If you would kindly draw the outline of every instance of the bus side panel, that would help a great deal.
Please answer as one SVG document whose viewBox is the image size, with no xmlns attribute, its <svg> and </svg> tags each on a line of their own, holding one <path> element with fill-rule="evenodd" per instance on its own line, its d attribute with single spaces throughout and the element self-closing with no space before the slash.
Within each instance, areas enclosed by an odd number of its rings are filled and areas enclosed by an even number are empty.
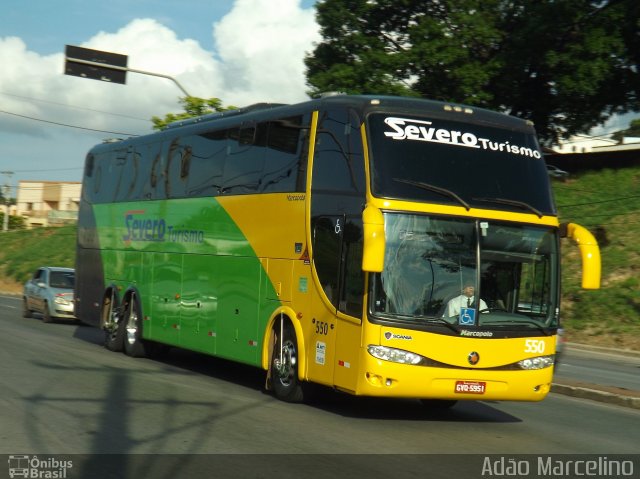
<svg viewBox="0 0 640 479">
<path fill-rule="evenodd" d="M 259 311 L 260 281 L 262 268 L 258 258 L 240 257 L 216 257 L 215 261 L 216 281 L 216 290 L 218 298 L 218 323 L 216 343 L 216 351 L 219 356 L 254 365 L 259 364 L 259 339 L 258 334 L 262 332 L 263 327 L 259 327 Z"/>
<path fill-rule="evenodd" d="M 149 338 L 167 344 L 179 346 L 181 295 L 182 263 L 182 255 L 175 253 L 152 253 L 153 262 L 151 286 L 148 293 L 151 297 L 151 308 L 149 313 L 151 326 Z M 144 321 L 145 327 L 148 321 Z"/>
<path fill-rule="evenodd" d="M 183 267 L 187 274 L 182 275 L 182 285 L 180 319 L 180 343 L 183 347 L 209 354 L 215 355 L 217 351 L 216 343 L 220 318 L 218 313 L 220 272 L 216 267 L 216 257 L 209 255 L 183 255 Z"/>
</svg>

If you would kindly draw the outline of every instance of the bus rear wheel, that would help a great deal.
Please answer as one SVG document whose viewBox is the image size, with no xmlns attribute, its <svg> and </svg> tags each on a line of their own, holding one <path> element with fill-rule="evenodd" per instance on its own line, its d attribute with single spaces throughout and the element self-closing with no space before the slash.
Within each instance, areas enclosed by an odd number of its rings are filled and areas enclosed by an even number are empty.
<svg viewBox="0 0 640 479">
<path fill-rule="evenodd" d="M 131 357 L 146 357 L 145 345 L 142 336 L 142 330 L 141 317 L 139 305 L 135 294 L 132 294 L 127 306 L 124 317 L 124 352 Z"/>
<path fill-rule="evenodd" d="M 104 297 L 101 312 L 101 318 L 100 325 L 103 330 L 105 335 L 104 340 L 104 346 L 111 351 L 120 352 L 123 350 L 124 344 L 123 335 L 124 331 L 119 320 L 118 308 L 116 306 L 116 301 L 115 294 L 113 291 Z"/>
<path fill-rule="evenodd" d="M 271 363 L 271 376 L 272 386 L 275 396 L 279 399 L 288 402 L 301 402 L 304 397 L 302 385 L 298 377 L 298 352 L 295 332 L 289 323 L 278 333 L 276 329 L 277 339 Z"/>
</svg>

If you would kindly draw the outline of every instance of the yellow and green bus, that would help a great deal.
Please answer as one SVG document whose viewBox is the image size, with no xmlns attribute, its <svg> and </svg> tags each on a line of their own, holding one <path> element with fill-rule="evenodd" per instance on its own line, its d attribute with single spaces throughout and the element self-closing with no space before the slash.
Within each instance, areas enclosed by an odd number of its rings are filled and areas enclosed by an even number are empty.
<svg viewBox="0 0 640 479">
<path fill-rule="evenodd" d="M 551 387 L 560 317 L 560 237 L 570 237 L 581 247 L 584 288 L 599 288 L 600 260 L 598 245 L 587 230 L 575 224 L 559 224 L 544 160 L 531 122 L 483 109 L 414 98 L 334 95 L 293 105 L 261 104 L 179 122 L 153 134 L 95 146 L 86 157 L 78 228 L 75 296 L 77 317 L 105 329 L 105 347 L 137 357 L 169 347 L 179 347 L 255 366 L 266 371 L 267 386 L 283 401 L 301 401 L 312 382 L 355 395 L 418 398 L 429 404 L 450 405 L 461 399 L 542 401 Z"/>
</svg>

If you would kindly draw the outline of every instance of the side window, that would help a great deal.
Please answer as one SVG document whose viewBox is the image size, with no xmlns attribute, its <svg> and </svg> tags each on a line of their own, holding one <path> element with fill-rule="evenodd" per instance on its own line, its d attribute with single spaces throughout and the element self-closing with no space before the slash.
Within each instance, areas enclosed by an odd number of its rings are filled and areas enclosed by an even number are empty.
<svg viewBox="0 0 640 479">
<path fill-rule="evenodd" d="M 260 190 L 265 193 L 278 192 L 305 192 L 310 115 L 298 115 L 268 122 L 267 148 L 263 174 Z"/>
<path fill-rule="evenodd" d="M 337 308 L 339 295 L 339 265 L 340 251 L 342 240 L 342 230 L 341 225 L 344 219 L 339 216 L 322 216 L 314 219 L 313 234 L 314 265 L 323 290 L 330 302 Z"/>
<path fill-rule="evenodd" d="M 351 218 L 347 218 L 343 233 L 342 254 L 342 263 L 344 269 L 341 276 L 343 279 L 343 284 L 340 290 L 341 294 L 339 305 L 339 310 L 352 316 L 362 318 L 364 285 L 364 273 L 362 269 L 363 237 L 363 228 L 361 215 Z"/>
<path fill-rule="evenodd" d="M 266 153 L 267 124 L 262 123 L 257 125 L 253 124 L 244 125 L 230 131 L 230 139 L 229 152 L 224 165 L 222 188 L 222 194 L 240 194 L 255 193 L 259 188 L 263 171 Z"/>
<path fill-rule="evenodd" d="M 190 170 L 190 165 L 193 149 L 189 142 L 189 137 L 184 138 L 176 137 L 168 145 L 166 152 L 163 147 L 163 153 L 167 159 L 164 172 L 166 198 L 180 198 L 185 196 L 186 185 Z"/>
<path fill-rule="evenodd" d="M 140 198 L 145 199 L 163 199 L 166 197 L 164 189 L 165 185 L 165 181 L 164 177 L 165 171 L 165 158 L 161 152 L 161 143 L 155 142 L 143 146 L 136 150 L 140 157 L 140 161 L 143 166 L 140 171 L 139 180 L 140 185 L 138 189 Z"/>
<path fill-rule="evenodd" d="M 140 198 L 142 184 L 141 163 L 140 156 L 131 145 L 126 151 L 122 151 L 118 157 L 117 168 L 118 166 L 118 179 L 115 201 L 125 201 L 136 200 Z"/>
<path fill-rule="evenodd" d="M 33 278 L 33 282 L 36 283 L 42 281 L 43 271 L 42 269 L 39 269 L 34 273 Z"/>
<path fill-rule="evenodd" d="M 102 153 L 96 154 L 94 160 L 94 169 L 91 181 L 86 182 L 87 188 L 86 194 L 91 198 L 94 203 L 103 203 L 112 202 L 117 194 L 122 166 L 123 166 L 126 156 L 126 150 L 112 150 Z"/>
<path fill-rule="evenodd" d="M 336 190 L 346 193 L 354 193 L 358 192 L 364 194 L 365 187 L 364 159 L 358 118 L 354 113 L 347 110 L 331 110 L 322 113 L 317 133 L 313 175 L 313 189 L 318 190 Z"/>
<path fill-rule="evenodd" d="M 220 130 L 216 131 L 209 131 L 190 136 L 188 140 L 191 147 L 191 154 L 187 192 L 187 196 L 212 196 L 220 194 L 223 181 L 223 171 L 228 151 L 229 143 L 228 134 L 228 130 Z"/>
</svg>

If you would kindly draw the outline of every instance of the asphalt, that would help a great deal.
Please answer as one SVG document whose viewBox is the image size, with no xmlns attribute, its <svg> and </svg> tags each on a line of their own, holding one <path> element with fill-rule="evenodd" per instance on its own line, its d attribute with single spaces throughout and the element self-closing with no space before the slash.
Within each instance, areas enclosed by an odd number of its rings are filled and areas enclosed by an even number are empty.
<svg viewBox="0 0 640 479">
<path fill-rule="evenodd" d="M 631 408 L 640 409 L 640 391 L 614 387 L 606 386 L 598 384 L 567 380 L 564 378 L 556 382 L 552 382 L 551 392 L 559 394 Z M 567 342 L 564 346 L 569 350 L 594 351 L 620 357 L 621 359 L 631 357 L 640 358 L 640 351 L 624 349 L 624 350 L 616 349 L 584 344 Z M 0 292 L 3 295 L 20 295 L 13 293 L 8 293 Z"/>
<path fill-rule="evenodd" d="M 551 392 L 564 395 L 632 408 L 636 409 L 640 409 L 640 391 L 602 385 L 577 381 L 572 381 L 564 378 L 552 384 Z M 592 351 L 620 357 L 622 359 L 631 357 L 636 358 L 640 358 L 640 351 L 630 350 L 627 349 L 623 350 L 583 344 L 575 343 L 566 343 L 565 347 L 569 350 L 584 351 Z"/>
</svg>

